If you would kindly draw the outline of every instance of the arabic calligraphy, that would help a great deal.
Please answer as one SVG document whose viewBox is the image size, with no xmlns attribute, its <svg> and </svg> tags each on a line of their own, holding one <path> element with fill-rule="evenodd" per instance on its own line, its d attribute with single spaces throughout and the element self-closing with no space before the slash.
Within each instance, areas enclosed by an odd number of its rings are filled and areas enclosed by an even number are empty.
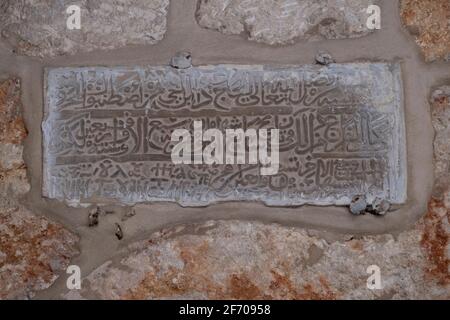
<svg viewBox="0 0 450 320">
<path fill-rule="evenodd" d="M 243 66 L 214 66 L 180 70 L 167 67 L 57 68 L 48 71 L 44 128 L 44 196 L 71 202 L 116 201 L 129 204 L 150 201 L 175 201 L 183 205 L 204 205 L 218 201 L 255 200 L 274 205 L 329 204 L 346 204 L 353 195 L 361 193 L 384 197 L 394 202 L 403 202 L 405 195 L 404 165 L 401 152 L 404 141 L 401 104 L 394 86 L 402 86 L 389 64 L 356 64 L 319 67 L 268 68 Z M 176 165 L 171 162 L 172 143 L 170 134 L 176 129 L 186 129 L 192 132 L 194 121 L 201 121 L 204 129 L 244 129 L 279 129 L 280 167 L 275 176 L 261 176 L 258 164 L 225 165 L 186 164 Z"/>
</svg>

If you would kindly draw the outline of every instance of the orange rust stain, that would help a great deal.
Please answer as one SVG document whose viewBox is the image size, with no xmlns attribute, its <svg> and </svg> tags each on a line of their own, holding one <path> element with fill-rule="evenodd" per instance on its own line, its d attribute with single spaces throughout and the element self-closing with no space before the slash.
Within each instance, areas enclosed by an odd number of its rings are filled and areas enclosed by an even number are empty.
<svg viewBox="0 0 450 320">
<path fill-rule="evenodd" d="M 450 181 L 446 180 L 444 176 L 439 172 L 435 172 L 435 175 L 440 177 L 443 181 L 435 184 L 434 190 L 437 195 L 430 199 L 427 213 L 423 219 L 422 224 L 422 233 L 421 244 L 427 256 L 426 276 L 431 277 L 437 280 L 439 284 L 446 285 L 450 284 L 449 261 L 447 254 L 447 247 L 449 244 L 449 235 L 443 223 L 445 218 L 450 224 L 450 209 L 443 199 L 447 198 L 450 193 Z M 434 121 L 439 123 L 447 121 L 446 114 L 446 110 L 450 105 L 449 97 L 445 93 L 434 98 L 432 105 L 432 114 Z M 439 161 L 449 161 L 448 157 L 443 153 L 435 151 L 435 158 Z M 438 133 L 443 131 L 441 129 L 437 129 Z M 448 8 L 450 9 L 450 3 Z"/>
<path fill-rule="evenodd" d="M 247 275 L 243 274 L 231 274 L 229 281 L 229 294 L 231 299 L 246 300 L 268 299 L 268 296 L 262 294 L 261 290 L 249 279 Z"/>
<path fill-rule="evenodd" d="M 181 258 L 186 265 L 186 268 L 190 269 L 194 269 L 198 267 L 198 262 L 204 260 L 204 257 L 206 257 L 208 250 L 209 246 L 207 242 L 205 241 L 200 244 L 195 246 L 181 245 L 180 244 L 178 248 L 180 255 Z"/>
<path fill-rule="evenodd" d="M 20 91 L 15 79 L 7 80 L 0 83 L 0 143 L 4 143 L 21 144 L 28 134 L 21 113 Z"/>
<path fill-rule="evenodd" d="M 145 275 L 138 285 L 128 290 L 121 298 L 126 299 L 138 299 L 159 298 L 186 295 L 193 292 L 201 293 L 209 299 L 234 299 L 239 300 L 244 299 L 248 300 L 275 299 L 336 299 L 337 295 L 332 289 L 325 277 L 319 277 L 316 285 L 310 284 L 297 287 L 288 276 L 271 269 L 272 280 L 268 286 L 258 281 L 259 277 L 255 278 L 256 272 L 242 272 L 238 267 L 227 274 L 215 277 L 215 273 L 223 270 L 211 253 L 208 241 L 198 242 L 187 242 L 176 242 L 174 248 L 178 253 L 179 257 L 184 263 L 182 269 L 171 267 L 163 271 L 154 269 Z"/>
<path fill-rule="evenodd" d="M 319 278 L 320 287 L 315 287 L 309 283 L 303 287 L 304 291 L 298 295 L 297 299 L 306 300 L 337 300 L 338 296 L 331 288 L 328 281 L 325 277 L 321 276 Z"/>
<path fill-rule="evenodd" d="M 281 274 L 274 270 L 271 270 L 271 272 L 273 279 L 271 283 L 269 288 L 282 298 L 287 299 L 296 299 L 298 293 L 294 285 L 288 276 L 284 275 Z"/>
<path fill-rule="evenodd" d="M 31 283 L 39 279 L 44 282 L 50 282 L 54 276 L 54 272 L 49 264 L 41 260 L 44 252 L 47 257 L 49 262 L 52 257 L 58 257 L 67 262 L 71 256 L 66 256 L 64 252 L 60 252 L 57 247 L 50 245 L 43 245 L 42 242 L 49 239 L 60 239 L 66 236 L 65 230 L 55 224 L 49 223 L 41 230 L 39 230 L 42 220 L 38 218 L 30 218 L 30 220 L 22 220 L 18 226 L 11 221 L 12 217 L 16 212 L 10 212 L 12 213 L 0 215 L 0 225 L 3 225 L 9 231 L 0 233 L 0 251 L 6 255 L 0 264 L 0 268 L 6 265 L 18 265 L 23 267 L 19 275 L 22 283 Z M 8 274 L 0 275 L 0 283 L 9 282 Z M 0 290 L 0 298 L 6 298 L 11 290 Z"/>
<path fill-rule="evenodd" d="M 183 276 L 183 273 L 173 267 L 169 267 L 169 270 L 161 276 L 159 276 L 154 272 L 148 272 L 140 282 L 139 285 L 130 289 L 120 298 L 126 300 L 141 300 L 149 298 L 153 298 L 170 297 L 170 296 L 182 294 L 188 291 L 192 285 L 187 277 Z"/>
<path fill-rule="evenodd" d="M 364 248 L 362 241 L 358 240 L 355 240 L 350 242 L 350 246 L 353 250 L 358 251 L 362 251 Z"/>
<path fill-rule="evenodd" d="M 127 300 L 136 300 L 152 298 L 159 298 L 187 294 L 191 292 L 201 292 L 210 299 L 262 300 L 279 299 L 302 300 L 332 300 L 337 299 L 337 295 L 331 288 L 325 277 L 321 276 L 318 280 L 318 285 L 309 284 L 304 285 L 297 290 L 289 278 L 272 270 L 272 274 L 274 278 L 269 288 L 262 288 L 255 284 L 247 274 L 243 273 L 234 273 L 229 276 L 227 284 L 217 283 L 210 279 L 203 278 L 197 273 L 187 273 L 186 269 L 178 270 L 174 268 L 170 268 L 164 275 L 157 275 L 155 271 L 147 273 L 144 278 L 137 287 L 129 289 L 121 298 Z"/>
<path fill-rule="evenodd" d="M 450 211 L 448 207 L 447 209 L 442 201 L 432 198 L 429 204 L 429 210 L 424 218 L 423 225 L 424 225 L 421 243 L 428 257 L 429 264 L 426 270 L 427 275 L 437 279 L 439 284 L 446 285 L 450 284 L 450 275 L 448 270 L 449 266 L 449 258 L 446 253 L 449 237 L 449 236 L 442 224 L 443 217 L 450 221 Z M 446 213 L 444 217 L 440 216 L 437 212 L 444 210 Z"/>
<path fill-rule="evenodd" d="M 450 2 L 447 0 L 401 0 L 401 17 L 405 26 L 415 28 L 417 33 L 417 37 L 416 41 L 422 49 L 427 61 L 431 61 L 435 59 L 445 58 L 450 52 L 450 32 L 448 22 L 450 18 Z"/>
<path fill-rule="evenodd" d="M 449 97 L 445 95 L 441 95 L 443 96 L 439 97 L 434 101 L 440 105 L 444 106 L 448 106 L 450 102 Z"/>
<path fill-rule="evenodd" d="M 303 285 L 300 291 L 296 287 L 288 277 L 280 274 L 273 270 L 271 272 L 274 278 L 274 280 L 271 284 L 270 288 L 275 291 L 284 299 L 303 300 L 333 300 L 337 299 L 337 295 L 331 288 L 328 281 L 325 277 L 321 276 L 320 275 L 319 280 L 320 286 L 315 286 L 310 283 Z"/>
<path fill-rule="evenodd" d="M 138 300 L 142 299 L 167 297 L 184 294 L 195 291 L 204 293 L 211 299 L 219 299 L 225 297 L 222 288 L 217 284 L 212 281 L 205 270 L 208 247 L 207 241 L 199 244 L 182 244 L 178 243 L 176 247 L 180 258 L 184 263 L 183 269 L 178 269 L 171 266 L 162 275 L 160 270 L 156 270 L 152 272 L 148 272 L 136 287 L 130 289 L 120 298 L 127 300 Z"/>
</svg>

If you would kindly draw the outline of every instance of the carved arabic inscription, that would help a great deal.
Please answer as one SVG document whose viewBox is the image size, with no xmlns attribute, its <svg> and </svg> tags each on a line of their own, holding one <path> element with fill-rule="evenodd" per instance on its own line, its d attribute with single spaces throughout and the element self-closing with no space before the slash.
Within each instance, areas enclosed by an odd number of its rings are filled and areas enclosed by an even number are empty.
<svg viewBox="0 0 450 320">
<path fill-rule="evenodd" d="M 327 205 L 345 205 L 355 194 L 366 194 L 369 198 L 379 196 L 396 203 L 404 203 L 406 195 L 405 137 L 399 65 L 374 63 L 370 64 L 334 64 L 326 67 L 314 66 L 276 68 L 232 65 L 198 67 L 182 70 L 165 67 L 117 67 L 59 68 L 47 70 L 45 117 L 43 125 L 44 143 L 44 196 L 76 204 L 111 201 L 129 204 L 151 201 L 174 201 L 187 206 L 199 206 L 221 201 L 261 201 L 269 205 L 289 206 L 306 204 Z M 175 143 L 170 140 L 173 130 L 183 128 L 192 132 L 194 121 L 201 121 L 204 129 L 215 128 L 224 132 L 228 129 L 279 129 L 280 166 L 277 174 L 269 176 L 260 175 L 259 165 L 174 164 L 171 160 L 171 151 Z"/>
</svg>

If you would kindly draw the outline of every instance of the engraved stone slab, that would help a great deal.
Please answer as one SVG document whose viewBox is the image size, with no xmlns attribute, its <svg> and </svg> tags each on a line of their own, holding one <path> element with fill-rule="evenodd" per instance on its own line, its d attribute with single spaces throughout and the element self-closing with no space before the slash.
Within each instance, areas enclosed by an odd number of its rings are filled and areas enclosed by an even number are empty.
<svg viewBox="0 0 450 320">
<path fill-rule="evenodd" d="M 360 63 L 356 64 L 332 64 L 328 66 L 295 66 L 277 67 L 225 65 L 197 67 L 182 70 L 169 67 L 115 67 L 59 68 L 46 70 L 46 87 L 45 118 L 43 125 L 44 147 L 44 171 L 43 196 L 74 204 L 111 201 L 128 204 L 151 201 L 173 201 L 185 206 L 199 206 L 221 201 L 261 201 L 269 205 L 289 206 L 306 204 L 325 205 L 346 205 L 355 194 L 367 194 L 370 202 L 376 196 L 385 198 L 394 203 L 403 203 L 406 198 L 406 177 L 405 142 L 401 74 L 399 65 L 386 63 Z M 185 164 L 177 165 L 171 161 L 171 151 L 175 144 L 170 138 L 174 129 L 185 129 L 193 133 L 194 121 L 202 121 L 203 129 L 216 128 L 223 132 L 227 129 L 279 129 L 280 166 L 276 175 L 260 175 L 260 165 Z"/>
</svg>

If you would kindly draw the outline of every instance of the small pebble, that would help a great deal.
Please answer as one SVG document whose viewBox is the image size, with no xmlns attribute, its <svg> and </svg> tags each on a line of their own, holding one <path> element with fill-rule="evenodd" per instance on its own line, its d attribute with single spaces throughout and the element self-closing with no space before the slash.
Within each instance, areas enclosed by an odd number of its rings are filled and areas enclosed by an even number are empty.
<svg viewBox="0 0 450 320">
<path fill-rule="evenodd" d="M 335 61 L 331 55 L 331 54 L 325 51 L 320 51 L 316 54 L 315 59 L 316 63 L 322 65 L 327 65 L 331 64 L 336 62 Z"/>
<path fill-rule="evenodd" d="M 387 200 L 380 198 L 376 197 L 372 204 L 372 212 L 373 214 L 383 216 L 387 214 L 390 209 L 390 204 Z"/>
<path fill-rule="evenodd" d="M 115 234 L 119 241 L 120 240 L 123 238 L 123 232 L 121 227 L 117 222 L 116 224 L 116 230 Z"/>
<path fill-rule="evenodd" d="M 89 227 L 93 227 L 98 225 L 99 219 L 100 208 L 98 207 L 95 208 L 90 211 L 88 218 L 89 220 Z"/>
<path fill-rule="evenodd" d="M 192 67 L 192 58 L 191 53 L 187 52 L 177 52 L 171 59 L 170 65 L 174 68 L 179 69 L 186 69 Z"/>
<path fill-rule="evenodd" d="M 358 196 L 354 196 L 350 204 L 350 210 L 353 215 L 360 215 L 365 213 L 367 206 L 367 202 L 364 196 L 362 195 L 356 195 Z"/>
</svg>

